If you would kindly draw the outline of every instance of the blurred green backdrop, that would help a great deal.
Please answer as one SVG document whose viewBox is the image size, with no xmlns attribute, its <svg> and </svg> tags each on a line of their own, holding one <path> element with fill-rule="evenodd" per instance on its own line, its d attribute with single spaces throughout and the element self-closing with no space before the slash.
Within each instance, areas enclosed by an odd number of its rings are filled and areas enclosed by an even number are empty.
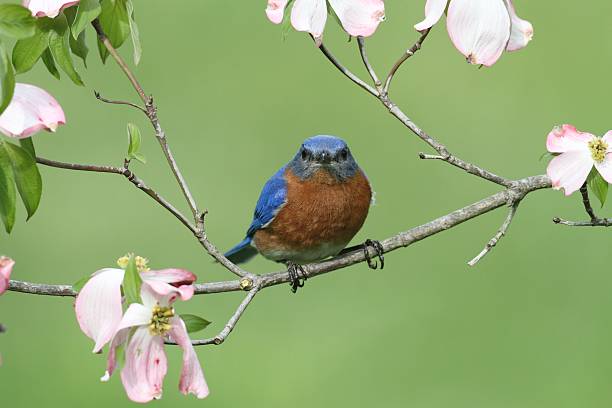
<svg viewBox="0 0 612 408">
<path fill-rule="evenodd" d="M 578 196 L 567 199 L 559 192 L 545 191 L 528 196 L 504 241 L 474 269 L 466 265 L 498 228 L 506 213 L 502 209 L 388 256 L 386 269 L 372 272 L 363 264 L 312 280 L 295 296 L 286 285 L 265 290 L 255 301 L 225 345 L 198 349 L 212 393 L 206 401 L 182 397 L 177 390 L 180 350 L 169 348 L 170 368 L 160 406 L 274 406 L 497 407 L 609 407 L 612 402 L 612 263 L 610 231 L 553 226 L 551 217 L 584 218 Z M 147 92 L 154 93 L 171 146 L 199 202 L 210 211 L 207 221 L 210 238 L 225 250 L 242 238 L 263 182 L 292 156 L 304 138 L 324 132 L 345 137 L 377 191 L 377 202 L 356 242 L 368 237 L 381 239 L 439 216 L 497 191 L 496 187 L 441 163 L 419 161 L 416 154 L 427 147 L 398 123 L 377 102 L 340 75 L 303 34 L 291 32 L 283 42 L 281 28 L 270 24 L 264 16 L 265 1 L 135 1 L 145 55 L 135 70 Z M 404 66 L 392 86 L 392 97 L 414 120 L 461 157 L 514 179 L 544 172 L 544 138 L 553 125 L 566 122 L 600 135 L 612 127 L 610 112 L 612 46 L 611 3 L 605 0 L 554 3 L 516 0 L 518 14 L 534 23 L 536 39 L 523 51 L 505 55 L 492 69 L 469 67 L 451 45 L 443 23 L 437 26 L 420 54 Z M 17 260 L 13 278 L 39 282 L 68 283 L 114 262 L 129 250 L 150 258 L 154 267 L 184 267 L 196 272 L 202 282 L 229 279 L 229 273 L 216 265 L 177 221 L 120 177 L 41 168 L 45 184 L 41 209 L 27 225 L 22 207 L 13 235 L 0 234 L 0 251 Z M 0 320 L 9 330 L 1 336 L 0 398 L 6 407 L 131 406 L 117 376 L 108 384 L 99 383 L 106 358 L 89 353 L 93 345 L 77 328 L 71 300 L 11 293 L 0 298 Z M 135 122 L 145 131 L 144 150 L 149 164 L 133 166 L 140 176 L 183 209 L 187 210 L 147 124 L 133 109 L 101 104 L 92 96 L 94 88 L 108 98 L 137 100 L 113 61 L 101 65 L 90 33 L 91 54 L 83 88 L 51 78 L 41 65 L 18 80 L 43 86 L 55 95 L 66 111 L 68 124 L 55 133 L 36 136 L 37 152 L 46 158 L 83 163 L 120 164 L 126 147 L 126 122 Z M 387 20 L 368 43 L 371 60 L 382 73 L 418 37 L 411 26 L 422 18 L 423 1 L 386 1 Z M 178 309 L 203 315 L 214 322 L 203 336 L 218 332 L 241 299 L 241 293 L 200 296 Z M 349 66 L 365 77 L 356 48 L 330 19 L 325 42 Z M 259 258 L 247 267 L 256 272 L 279 270 L 279 266 Z M 120 51 L 130 60 L 131 50 L 128 44 Z"/>
</svg>

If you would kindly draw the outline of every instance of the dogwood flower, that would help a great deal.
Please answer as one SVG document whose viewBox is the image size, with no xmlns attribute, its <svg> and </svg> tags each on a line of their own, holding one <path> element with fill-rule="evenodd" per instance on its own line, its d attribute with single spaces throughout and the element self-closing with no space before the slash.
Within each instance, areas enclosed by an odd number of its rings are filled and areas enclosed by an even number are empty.
<svg viewBox="0 0 612 408">
<path fill-rule="evenodd" d="M 201 400 L 209 395 L 209 390 L 201 367 L 183 321 L 175 312 L 172 305 L 180 293 L 178 288 L 163 294 L 155 290 L 146 280 L 141 287 L 142 304 L 132 303 L 125 313 L 117 329 L 116 338 L 112 341 L 106 375 L 101 379 L 106 382 L 115 370 L 117 364 L 116 357 L 116 348 L 127 342 L 125 353 L 125 365 L 121 372 L 121 379 L 129 398 L 133 401 L 142 403 L 161 398 L 162 394 L 162 383 L 167 371 L 167 360 L 164 350 L 164 340 L 167 336 L 173 339 L 183 350 L 183 364 L 178 389 L 185 395 L 191 393 Z M 128 334 L 134 327 L 135 329 L 130 338 Z"/>
<path fill-rule="evenodd" d="M 7 290 L 8 290 L 10 277 L 15 262 L 11 259 L 2 255 L 0 258 L 0 296 Z"/>
<path fill-rule="evenodd" d="M 53 18 L 57 16 L 62 10 L 73 5 L 77 4 L 79 0 L 74 1 L 56 0 L 23 0 L 22 5 L 28 8 L 32 13 L 33 17 L 48 17 Z"/>
<path fill-rule="evenodd" d="M 612 130 L 608 132 L 601 138 L 589 133 L 581 132 L 571 125 L 565 124 L 559 127 L 554 128 L 547 137 L 547 151 L 561 154 L 552 159 L 547 168 L 547 173 L 552 181 L 553 188 L 558 189 L 564 188 L 565 195 L 569 195 L 578 190 L 585 182 L 594 165 L 594 167 L 608 183 L 612 183 Z"/>
<path fill-rule="evenodd" d="M 180 269 L 149 270 L 144 258 L 136 257 L 136 263 L 142 279 L 141 294 L 142 304 L 132 303 L 123 315 L 122 304 L 121 287 L 125 273 L 125 269 L 107 268 L 94 273 L 78 294 L 75 305 L 76 316 L 81 329 L 86 335 L 95 341 L 93 352 L 98 353 L 104 345 L 110 342 L 107 370 L 102 380 L 107 382 L 117 366 L 117 348 L 127 344 L 125 366 L 121 372 L 121 378 L 129 398 L 137 402 L 147 402 L 153 399 L 161 398 L 163 379 L 166 373 L 166 357 L 163 350 L 165 336 L 171 337 L 183 350 L 183 367 L 179 388 L 184 394 L 193 393 L 199 398 L 205 398 L 209 391 L 200 365 L 188 335 L 183 321 L 175 314 L 172 304 L 179 298 L 186 301 L 194 295 L 193 282 L 197 279 L 193 273 Z M 124 257 L 119 259 L 118 264 L 125 267 L 129 258 Z"/>
<path fill-rule="evenodd" d="M 33 85 L 21 83 L 16 83 L 13 97 L 9 105 L 0 116 L 0 132 L 10 137 L 19 138 L 26 138 L 43 129 L 53 132 L 61 125 L 66 123 L 64 112 L 58 102 L 48 93 L 44 90 Z"/>
<path fill-rule="evenodd" d="M 425 19 L 414 26 L 416 30 L 423 31 L 430 28 L 438 22 L 448 5 L 447 24 L 447 30 L 454 45 L 466 58 L 469 63 L 488 66 L 493 65 L 501 56 L 504 51 L 514 51 L 525 47 L 533 37 L 533 28 L 531 23 L 518 17 L 516 13 L 512 0 L 427 0 L 425 8 Z"/>
<path fill-rule="evenodd" d="M 352 36 L 371 36 L 385 17 L 384 0 L 329 0 L 330 5 L 340 21 L 345 31 Z M 322 37 L 328 14 L 327 0 L 295 0 L 291 13 L 291 23 L 294 28 L 299 31 L 309 32 L 315 38 L 317 45 L 321 45 Z M 268 19 L 275 24 L 280 24 L 283 19 L 284 13 L 288 0 L 268 0 L 266 11 Z"/>
</svg>

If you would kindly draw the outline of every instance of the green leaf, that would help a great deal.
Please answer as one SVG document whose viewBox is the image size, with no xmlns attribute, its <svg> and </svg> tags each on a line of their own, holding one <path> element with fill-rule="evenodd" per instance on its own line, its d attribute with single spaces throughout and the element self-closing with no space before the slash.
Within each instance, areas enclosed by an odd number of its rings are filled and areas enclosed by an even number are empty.
<svg viewBox="0 0 612 408">
<path fill-rule="evenodd" d="M 181 314 L 180 317 L 185 324 L 188 333 L 198 332 L 202 330 L 212 323 L 211 322 L 198 316 L 191 314 Z"/>
<path fill-rule="evenodd" d="M 136 303 L 142 303 L 140 292 L 142 283 L 142 279 L 137 269 L 135 260 L 135 256 L 132 254 L 130 256 L 128 264 L 125 270 L 125 274 L 123 282 L 123 289 L 127 304 Z"/>
<path fill-rule="evenodd" d="M 12 99 L 15 86 L 14 70 L 10 60 L 1 42 L 0 43 L 0 114 L 6 109 Z"/>
<path fill-rule="evenodd" d="M 587 180 L 588 186 L 598 199 L 603 207 L 606 201 L 609 186 L 607 181 L 603 179 L 601 175 L 594 169 L 590 174 Z"/>
<path fill-rule="evenodd" d="M 97 38 L 97 46 L 102 63 L 105 64 L 107 57 L 108 59 L 109 54 L 108 50 L 106 48 L 99 38 Z"/>
<path fill-rule="evenodd" d="M 86 44 L 86 31 L 81 32 L 76 40 L 71 36 L 70 37 L 69 42 L 70 48 L 73 54 L 79 57 L 83 60 L 85 67 L 87 67 L 87 61 L 86 61 L 89 50 Z"/>
<path fill-rule="evenodd" d="M 79 75 L 75 69 L 69 50 L 69 41 L 70 31 L 68 27 L 67 19 L 63 14 L 54 19 L 55 23 L 53 28 L 51 31 L 49 41 L 49 48 L 55 61 L 59 66 L 69 77 L 75 84 L 82 86 L 84 85 Z"/>
<path fill-rule="evenodd" d="M 22 148 L 28 152 L 34 159 L 36 158 L 36 154 L 33 142 L 31 137 L 26 137 L 28 138 L 19 139 L 19 142 Z"/>
<path fill-rule="evenodd" d="M 39 205 L 42 192 L 42 180 L 35 159 L 25 150 L 18 146 L 4 141 L 3 146 L 10 160 L 14 175 L 15 183 L 28 214 L 28 220 L 32 217 L 36 211 Z"/>
<path fill-rule="evenodd" d="M 77 293 L 81 291 L 81 290 L 85 285 L 91 278 L 91 276 L 86 276 L 82 278 L 81 278 L 71 285 L 74 291 L 78 292 Z"/>
<path fill-rule="evenodd" d="M 6 232 L 10 233 L 14 225 L 15 220 L 16 202 L 16 194 L 13 170 L 8 155 L 3 147 L 4 141 L 0 141 L 0 218 L 2 219 Z"/>
<path fill-rule="evenodd" d="M 47 49 L 49 41 L 49 31 L 44 31 L 37 29 L 34 35 L 28 38 L 17 41 L 13 49 L 12 56 L 13 65 L 17 74 L 25 73 L 31 69 L 40 58 L 45 50 Z"/>
<path fill-rule="evenodd" d="M 101 0 L 101 6 L 102 8 L 99 20 L 103 30 L 114 48 L 120 48 L 130 34 L 130 26 L 126 3 L 126 0 Z"/>
<path fill-rule="evenodd" d="M 133 45 L 133 54 L 134 64 L 137 65 L 139 64 L 142 54 L 142 47 L 140 41 L 139 31 L 134 17 L 134 11 L 133 4 L 131 0 L 127 0 L 126 5 L 129 18 L 129 23 L 132 43 Z"/>
<path fill-rule="evenodd" d="M 76 13 L 75 18 L 71 26 L 72 38 L 76 40 L 83 31 L 87 25 L 100 15 L 102 9 L 99 0 L 80 0 Z"/>
<path fill-rule="evenodd" d="M 127 158 L 130 160 L 134 159 L 146 164 L 146 159 L 139 152 L 141 145 L 141 139 L 142 141 L 141 133 L 138 127 L 132 123 L 128 123 L 127 127 L 129 142 L 128 150 L 128 154 Z"/>
<path fill-rule="evenodd" d="M 34 34 L 36 21 L 33 17 L 29 9 L 15 4 L 0 4 L 0 34 L 19 39 L 30 37 Z"/>
<path fill-rule="evenodd" d="M 55 62 L 51 53 L 49 49 L 47 49 L 43 52 L 42 57 L 42 59 L 47 69 L 55 78 L 59 80 L 60 78 L 60 74 L 55 64 Z"/>
</svg>

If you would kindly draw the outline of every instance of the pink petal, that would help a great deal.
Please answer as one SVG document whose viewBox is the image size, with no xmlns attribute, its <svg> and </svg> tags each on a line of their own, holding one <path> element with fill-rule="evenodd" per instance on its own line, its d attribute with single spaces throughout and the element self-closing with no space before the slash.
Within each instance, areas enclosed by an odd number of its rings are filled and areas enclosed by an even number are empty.
<svg viewBox="0 0 612 408">
<path fill-rule="evenodd" d="M 327 17 L 327 9 L 326 0 L 295 0 L 295 1 L 291 14 L 291 23 L 294 28 L 299 31 L 303 31 L 311 33 L 315 38 L 318 44 L 320 44 Z"/>
<path fill-rule="evenodd" d="M 507 5 L 511 20 L 511 31 L 509 40 L 505 50 L 510 51 L 515 51 L 525 47 L 533 38 L 533 27 L 531 23 L 518 17 L 513 6 L 512 0 L 505 0 Z"/>
<path fill-rule="evenodd" d="M 612 183 L 612 130 L 610 130 L 601 138 L 608 146 L 607 153 L 605 158 L 603 162 L 599 163 L 595 162 L 595 166 L 604 179 L 609 183 Z"/>
<path fill-rule="evenodd" d="M 425 7 L 425 19 L 413 27 L 418 31 L 423 31 L 431 27 L 439 21 L 444 12 L 448 2 L 448 0 L 427 0 Z"/>
<path fill-rule="evenodd" d="M 270 21 L 276 24 L 280 24 L 282 22 L 284 15 L 284 11 L 288 0 L 268 0 L 266 11 L 266 15 Z"/>
<path fill-rule="evenodd" d="M 167 297 L 165 303 L 170 304 L 176 300 L 176 296 L 171 296 L 177 294 L 184 300 L 188 300 L 194 295 L 194 288 L 192 284 L 197 278 L 194 274 L 189 271 L 181 269 L 166 269 L 162 270 L 154 270 L 142 273 L 141 276 L 143 279 L 157 295 Z M 171 295 L 170 298 L 166 296 Z"/>
<path fill-rule="evenodd" d="M 12 272 L 15 262 L 11 259 L 7 257 L 2 256 L 0 259 L 0 295 L 4 293 L 9 287 L 10 276 Z"/>
<path fill-rule="evenodd" d="M 53 18 L 57 16 L 63 9 L 71 6 L 77 4 L 79 0 L 74 1 L 56 0 L 23 0 L 23 6 L 29 8 L 33 16 L 38 17 L 48 17 Z"/>
<path fill-rule="evenodd" d="M 104 375 L 100 380 L 104 382 L 108 381 L 114 372 L 117 366 L 117 348 L 121 347 L 128 339 L 129 329 L 124 329 L 117 332 L 113 338 L 110 345 L 108 354 L 107 367 L 106 371 Z"/>
<path fill-rule="evenodd" d="M 132 303 L 128 308 L 122 318 L 119 324 L 116 329 L 117 332 L 130 327 L 147 325 L 150 323 L 152 316 L 152 309 L 148 308 L 141 304 L 136 303 Z"/>
<path fill-rule="evenodd" d="M 344 29 L 352 36 L 361 36 L 365 37 L 370 36 L 375 32 L 378 26 L 385 18 L 385 13 L 384 2 L 381 0 L 329 0 L 330 4 L 341 22 Z"/>
<path fill-rule="evenodd" d="M 578 190 L 585 182 L 593 166 L 594 161 L 589 150 L 570 150 L 552 159 L 547 168 L 547 173 L 552 181 L 553 188 L 558 189 L 563 188 L 567 196 Z"/>
<path fill-rule="evenodd" d="M 183 350 L 183 363 L 179 385 L 179 390 L 184 394 L 193 393 L 197 398 L 202 399 L 208 396 L 209 390 L 200 364 L 186 329 L 184 322 L 178 316 L 171 319 L 172 328 L 170 334 L 173 339 Z"/>
<path fill-rule="evenodd" d="M 123 280 L 124 272 L 122 269 L 104 269 L 95 273 L 80 291 L 76 299 L 75 306 L 76 316 L 81 329 L 86 335 L 95 341 L 93 352 L 99 352 L 104 345 L 112 338 L 115 333 L 118 326 L 122 319 L 122 308 L 121 291 L 120 287 Z"/>
<path fill-rule="evenodd" d="M 125 367 L 121 370 L 121 378 L 128 397 L 133 401 L 142 403 L 161 398 L 163 381 L 167 371 L 167 361 L 164 349 L 164 343 L 161 336 L 151 336 L 147 327 L 140 327 L 135 332 L 129 341 L 126 351 Z"/>
<path fill-rule="evenodd" d="M 55 131 L 59 125 L 65 124 L 65 116 L 61 107 L 55 99 L 48 93 L 42 89 L 29 84 L 17 83 L 15 89 L 14 96 L 6 110 L 0 116 L 0 131 L 9 137 L 22 138 L 28 137 L 41 130 Z"/>
<path fill-rule="evenodd" d="M 510 18 L 509 13 L 503 0 L 452 0 L 449 6 L 447 18 L 447 26 L 450 37 L 455 46 L 467 59 L 472 64 L 491 66 L 499 59 L 508 42 L 510 34 Z"/>
<path fill-rule="evenodd" d="M 572 150 L 588 149 L 588 142 L 592 140 L 595 136 L 591 134 L 579 131 L 572 125 L 565 124 L 561 126 L 553 128 L 547 137 L 546 145 L 549 152 L 556 153 L 561 153 Z"/>
</svg>

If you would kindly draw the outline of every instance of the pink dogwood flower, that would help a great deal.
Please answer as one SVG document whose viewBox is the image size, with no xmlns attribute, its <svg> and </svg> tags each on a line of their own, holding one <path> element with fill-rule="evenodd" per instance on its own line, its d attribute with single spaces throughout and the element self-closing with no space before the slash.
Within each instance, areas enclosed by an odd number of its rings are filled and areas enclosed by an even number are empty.
<svg viewBox="0 0 612 408">
<path fill-rule="evenodd" d="M 99 352 L 105 344 L 110 343 L 107 370 L 102 380 L 107 381 L 115 370 L 117 365 L 117 348 L 127 344 L 125 366 L 121 372 L 122 382 L 130 399 L 137 402 L 147 402 L 153 399 L 161 398 L 163 380 L 167 367 L 163 348 L 165 337 L 170 337 L 183 348 L 183 367 L 179 388 L 184 394 L 193 393 L 199 398 L 205 398 L 209 392 L 202 370 L 186 330 L 184 323 L 174 312 L 172 305 L 177 299 L 188 300 L 194 295 L 193 282 L 197 279 L 193 273 L 181 269 L 147 270 L 139 273 L 143 281 L 141 291 L 142 304 L 131 303 L 124 315 L 122 308 L 121 286 L 125 273 L 124 269 L 108 268 L 95 272 L 78 294 L 75 305 L 76 316 L 82 331 L 95 342 L 93 353 Z"/>
<path fill-rule="evenodd" d="M 12 259 L 1 255 L 0 260 L 0 296 L 7 290 L 9 286 L 10 276 L 15 263 Z"/>
<path fill-rule="evenodd" d="M 33 17 L 48 17 L 53 18 L 57 16 L 62 10 L 76 4 L 80 1 L 78 0 L 67 1 L 63 0 L 23 0 L 22 5 L 28 8 L 32 13 Z"/>
<path fill-rule="evenodd" d="M 548 152 L 561 154 L 551 160 L 546 171 L 552 182 L 553 188 L 558 189 L 564 188 L 565 195 L 569 195 L 578 190 L 585 182 L 589 174 L 594 167 L 608 183 L 612 183 L 612 130 L 608 132 L 601 138 L 586 132 L 581 132 L 571 125 L 566 124 L 555 128 L 548 135 L 546 144 Z"/>
<path fill-rule="evenodd" d="M 333 10 L 338 17 L 345 31 L 352 36 L 371 36 L 385 17 L 384 0 L 328 0 Z M 327 0 L 295 0 L 290 16 L 292 26 L 299 31 L 309 32 L 315 38 L 317 45 L 321 45 L 322 37 L 328 14 Z M 268 0 L 266 11 L 268 19 L 277 25 L 282 22 L 288 0 Z"/>
<path fill-rule="evenodd" d="M 504 51 L 514 51 L 525 47 L 533 37 L 533 28 L 531 23 L 518 17 L 516 13 L 512 0 L 427 0 L 425 8 L 425 19 L 414 26 L 416 30 L 423 31 L 430 28 L 438 22 L 448 5 L 447 24 L 447 30 L 454 45 L 466 58 L 469 63 L 488 66 L 493 65 L 501 56 Z"/>
<path fill-rule="evenodd" d="M 44 90 L 33 85 L 21 83 L 16 83 L 13 98 L 5 111 L 0 114 L 0 132 L 10 137 L 19 138 L 26 138 L 41 130 L 47 130 L 53 132 L 57 129 L 59 125 L 63 125 L 66 121 L 64 113 L 58 102 L 48 93 Z"/>
</svg>

